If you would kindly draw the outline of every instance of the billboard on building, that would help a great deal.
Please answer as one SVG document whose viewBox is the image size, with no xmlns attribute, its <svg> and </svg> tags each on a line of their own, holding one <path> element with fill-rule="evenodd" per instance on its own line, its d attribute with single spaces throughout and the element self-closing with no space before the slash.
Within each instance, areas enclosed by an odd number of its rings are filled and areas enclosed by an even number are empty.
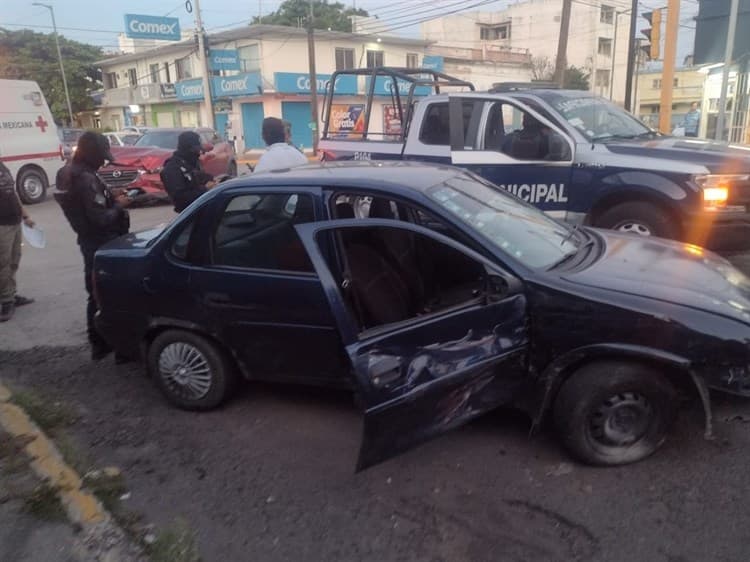
<svg viewBox="0 0 750 562">
<path fill-rule="evenodd" d="M 329 128 L 328 130 L 329 134 L 341 137 L 353 135 L 361 135 L 364 129 L 364 104 L 354 104 L 350 105 L 340 104 L 332 104 L 330 109 Z"/>
<path fill-rule="evenodd" d="M 181 41 L 181 36 L 180 27 L 178 18 L 133 14 L 125 14 L 125 33 L 126 37 L 136 39 L 147 39 L 173 41 Z"/>
</svg>

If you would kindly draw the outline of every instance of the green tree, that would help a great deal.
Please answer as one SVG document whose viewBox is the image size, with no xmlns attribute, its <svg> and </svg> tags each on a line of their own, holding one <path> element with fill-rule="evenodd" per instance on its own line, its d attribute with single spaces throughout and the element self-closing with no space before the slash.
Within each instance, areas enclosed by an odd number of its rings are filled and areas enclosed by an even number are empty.
<svg viewBox="0 0 750 562">
<path fill-rule="evenodd" d="M 0 78 L 12 79 L 33 80 L 38 83 L 49 105 L 55 120 L 59 122 L 68 122 L 68 115 L 64 89 L 53 34 L 45 34 L 27 30 L 11 31 L 0 27 Z M 60 46 L 68 85 L 72 108 L 74 113 L 95 108 L 89 93 L 102 88 L 95 63 L 102 58 L 102 50 L 98 47 L 67 39 L 60 36 Z"/>
<path fill-rule="evenodd" d="M 352 28 L 351 16 L 368 16 L 368 11 L 361 9 L 354 9 L 337 2 L 328 3 L 324 0 L 313 0 L 314 22 L 314 27 L 318 29 L 350 32 Z M 310 2 L 306 0 L 285 0 L 276 11 L 264 16 L 254 18 L 253 23 L 298 27 L 307 25 L 310 9 Z"/>
<path fill-rule="evenodd" d="M 568 89 L 583 90 L 589 90 L 590 86 L 589 79 L 589 75 L 582 68 L 571 66 L 565 70 L 564 81 L 564 87 Z"/>
</svg>

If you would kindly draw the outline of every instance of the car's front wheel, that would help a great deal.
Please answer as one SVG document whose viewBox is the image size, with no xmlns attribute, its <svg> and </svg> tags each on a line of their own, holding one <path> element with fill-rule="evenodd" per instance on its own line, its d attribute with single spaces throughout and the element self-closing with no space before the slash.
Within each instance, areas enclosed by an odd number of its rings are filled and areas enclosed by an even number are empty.
<svg viewBox="0 0 750 562">
<path fill-rule="evenodd" d="M 588 464 L 606 466 L 632 463 L 643 459 L 655 452 L 664 442 L 677 411 L 677 394 L 672 384 L 657 370 L 648 366 L 635 363 L 609 362 L 599 362 L 584 366 L 571 376 L 562 386 L 554 403 L 554 417 L 557 428 L 567 450 L 576 458 Z"/>
<path fill-rule="evenodd" d="M 665 210 L 651 203 L 643 201 L 630 201 L 617 205 L 602 213 L 594 222 L 595 226 L 643 236 L 655 236 L 670 239 L 678 239 L 680 232 L 679 226 L 671 215 Z"/>
<path fill-rule="evenodd" d="M 229 396 L 234 387 L 236 375 L 230 361 L 219 347 L 207 339 L 192 332 L 181 330 L 168 330 L 158 335 L 149 346 L 148 355 L 148 367 L 161 391 L 170 402 L 183 409 L 192 410 L 206 410 L 216 407 Z"/>
</svg>

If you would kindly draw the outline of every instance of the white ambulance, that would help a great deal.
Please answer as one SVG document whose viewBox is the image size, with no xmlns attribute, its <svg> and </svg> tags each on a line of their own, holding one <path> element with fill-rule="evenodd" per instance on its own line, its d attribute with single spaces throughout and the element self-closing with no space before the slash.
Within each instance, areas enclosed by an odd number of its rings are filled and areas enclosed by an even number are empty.
<svg viewBox="0 0 750 562">
<path fill-rule="evenodd" d="M 54 121 L 46 101 L 37 83 L 32 81 L 12 80 L 0 80 L 0 159 L 10 170 L 15 180 L 19 196 L 24 203 L 29 204 L 43 201 L 49 186 L 54 185 L 56 173 L 62 165 L 62 148 Z"/>
</svg>

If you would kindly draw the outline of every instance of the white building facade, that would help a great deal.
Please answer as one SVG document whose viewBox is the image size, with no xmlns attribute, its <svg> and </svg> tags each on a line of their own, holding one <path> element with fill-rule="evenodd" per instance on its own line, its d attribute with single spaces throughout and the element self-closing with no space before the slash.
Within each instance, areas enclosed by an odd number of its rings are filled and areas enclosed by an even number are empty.
<svg viewBox="0 0 750 562">
<path fill-rule="evenodd" d="M 563 0 L 531 0 L 512 5 L 502 11 L 492 12 L 466 12 L 434 19 L 421 24 L 422 39 L 435 43 L 436 48 L 446 47 L 503 50 L 514 53 L 528 52 L 534 60 L 534 65 L 538 70 L 545 59 L 553 69 L 556 58 Z M 624 102 L 629 24 L 629 2 L 621 0 L 573 2 L 567 53 L 567 65 L 582 68 L 588 73 L 591 91 L 620 103 Z"/>
<path fill-rule="evenodd" d="M 208 109 L 204 100 L 202 77 L 203 61 L 199 59 L 194 41 L 184 41 L 99 61 L 105 89 L 98 117 L 101 128 L 119 129 L 128 125 L 164 127 L 184 127 L 205 126 L 209 120 L 208 111 L 213 111 L 216 131 L 234 140 L 238 151 L 262 148 L 261 124 L 264 117 L 273 116 L 288 120 L 292 125 L 293 140 L 298 147 L 312 147 L 312 132 L 307 37 L 305 29 L 264 25 L 254 25 L 209 35 L 209 46 L 216 59 L 210 79 L 214 106 Z M 333 71 L 368 66 L 416 67 L 421 65 L 429 42 L 421 40 L 371 36 L 338 32 L 316 31 L 316 65 L 319 111 L 322 118 L 323 98 L 327 83 Z M 358 115 L 362 114 L 364 83 L 353 79 L 337 81 L 334 102 L 343 132 L 355 128 Z M 390 99 L 389 91 L 378 82 L 376 89 L 382 100 L 370 120 L 382 120 L 384 129 L 388 110 L 382 108 Z M 343 117 L 347 111 L 350 118 Z"/>
</svg>

